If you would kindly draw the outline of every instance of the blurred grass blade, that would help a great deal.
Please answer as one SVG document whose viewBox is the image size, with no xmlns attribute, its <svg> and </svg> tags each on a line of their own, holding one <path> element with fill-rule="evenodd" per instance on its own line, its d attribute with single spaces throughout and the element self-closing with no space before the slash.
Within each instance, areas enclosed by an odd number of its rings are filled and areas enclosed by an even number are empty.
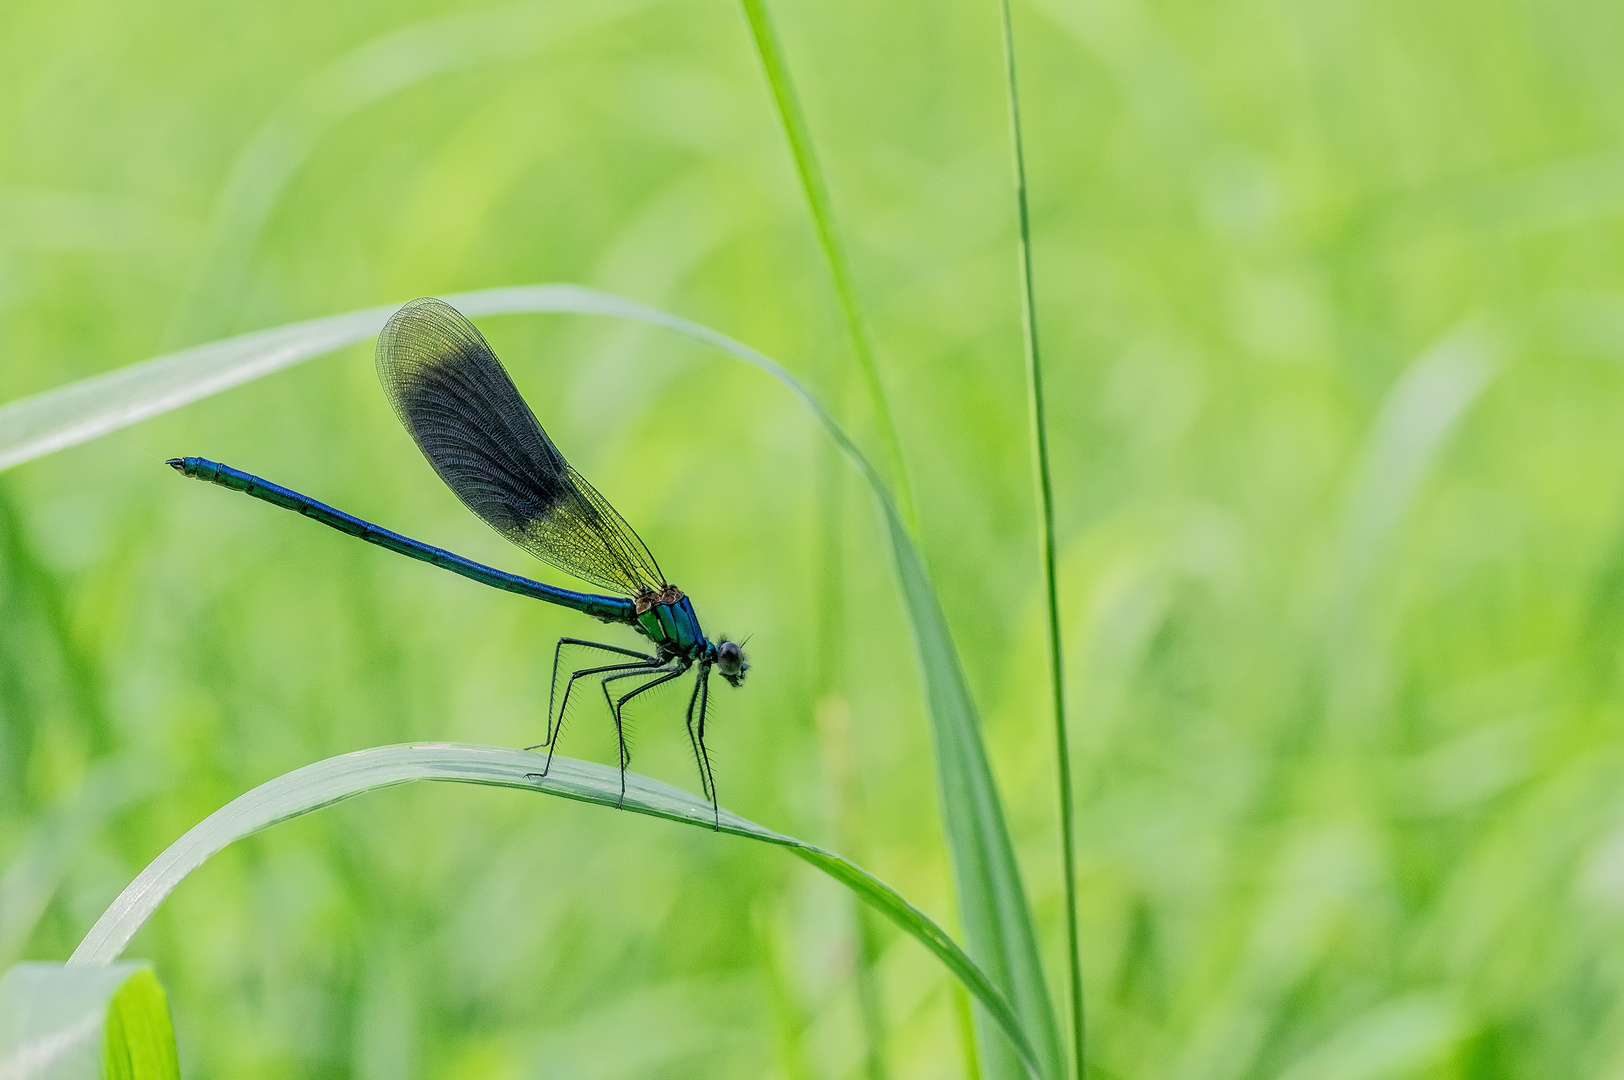
<svg viewBox="0 0 1624 1080">
<path fill-rule="evenodd" d="M 605 766 L 556 757 L 547 777 L 536 774 L 542 758 L 533 753 L 502 748 L 448 744 L 415 744 L 374 748 L 324 760 L 271 780 L 215 812 L 160 855 L 124 890 L 92 928 L 68 962 L 70 967 L 95 969 L 113 962 L 166 896 L 191 872 L 231 843 L 267 827 L 367 791 L 418 780 L 453 781 L 526 790 L 612 807 L 620 800 L 620 772 Z M 724 811 L 720 815 L 720 831 L 786 848 L 843 884 L 934 953 L 997 1020 L 1036 1077 L 1036 1060 L 1021 1024 L 1001 992 L 943 930 L 884 883 L 842 857 Z M 627 810 L 705 829 L 713 827 L 712 804 L 638 774 L 627 774 L 624 806 Z"/>
<path fill-rule="evenodd" d="M 116 812 L 154 791 L 160 771 L 134 759 L 120 757 L 101 761 L 88 770 L 75 795 L 33 822 L 0 877 L 0 964 L 9 963 L 25 947 L 69 869 L 98 830 Z"/>
<path fill-rule="evenodd" d="M 1458 1003 L 1446 992 L 1422 991 L 1387 1000 L 1344 1023 L 1320 1045 L 1278 1074 L 1279 1080 L 1371 1080 L 1443 1072 L 1447 1075 L 1445 1062 L 1469 1030 Z"/>
<path fill-rule="evenodd" d="M 836 226 L 827 186 L 785 58 L 763 0 L 741 0 L 790 146 L 807 203 L 833 282 L 844 321 L 880 427 L 904 520 L 913 528 L 918 527 L 901 444 L 861 311 L 850 261 Z"/>
<path fill-rule="evenodd" d="M 438 76 L 514 61 L 559 46 L 580 34 L 650 6 L 661 0 L 600 0 L 588 6 L 527 2 L 486 10 L 439 16 L 396 29 L 362 44 L 309 76 L 275 109 L 237 154 L 216 200 L 202 254 L 168 339 L 176 344 L 227 330 L 239 303 L 261 233 L 282 194 L 329 131 L 356 112 Z"/>
<path fill-rule="evenodd" d="M 892 504 L 882 500 L 925 682 L 934 735 L 942 806 L 955 874 L 961 918 L 975 958 L 1007 990 L 1040 1050 L 1046 1078 L 1063 1075 L 1059 1038 L 1038 951 L 1036 937 L 1009 834 L 980 733 L 980 722 L 944 616 L 926 571 Z M 984 1039 L 981 1047 L 988 1077 L 1007 1076 L 1008 1065 Z"/>
<path fill-rule="evenodd" d="M 1371 577 L 1446 440 L 1502 368 L 1502 345 L 1488 325 L 1479 318 L 1464 320 L 1409 367 L 1386 394 L 1348 492 L 1336 566 L 1341 587 L 1335 610 L 1340 620 L 1363 600 Z"/>
<path fill-rule="evenodd" d="M 149 967 L 138 963 L 123 963 L 99 967 L 77 967 L 51 963 L 32 962 L 15 965 L 0 980 L 0 1080 L 180 1080 L 175 1043 L 164 992 Z"/>
<path fill-rule="evenodd" d="M 1033 274 L 1030 221 L 1015 54 L 1014 33 L 1009 0 L 1000 0 L 1017 215 L 1018 266 L 1033 459 L 1039 515 L 1039 540 L 1046 597 L 1052 719 L 1054 725 L 1066 928 L 1074 1074 L 1080 1080 L 1084 1075 L 1085 1045 L 1084 1008 L 1078 916 L 1073 787 L 1064 683 L 1064 661 L 1056 567 L 1054 511 Z"/>
<path fill-rule="evenodd" d="M 566 312 L 619 317 L 659 326 L 762 369 L 793 392 L 873 489 L 887 530 L 927 693 L 942 806 L 965 936 L 975 961 L 1005 993 L 1037 1051 L 1045 1078 L 1063 1075 L 1059 1035 L 1040 961 L 1036 935 L 981 733 L 979 719 L 947 623 L 921 558 L 879 473 L 822 405 L 777 362 L 717 331 L 638 303 L 578 286 L 553 284 L 499 288 L 443 297 L 468 316 L 538 312 Z M 395 307 L 390 305 L 264 331 L 151 360 L 0 407 L 0 468 L 85 440 L 375 334 Z"/>
<path fill-rule="evenodd" d="M 185 349 L 0 406 L 0 469 L 95 438 L 311 358 L 375 336 L 398 305 L 388 305 L 272 328 Z M 467 315 L 526 311 L 625 314 L 618 306 L 626 302 L 571 285 L 541 285 L 445 297 Z"/>
<path fill-rule="evenodd" d="M 115 370 L 0 407 L 0 469 L 98 437 L 304 360 L 376 334 L 394 307 L 381 307 L 252 333 L 204 345 Z"/>
</svg>

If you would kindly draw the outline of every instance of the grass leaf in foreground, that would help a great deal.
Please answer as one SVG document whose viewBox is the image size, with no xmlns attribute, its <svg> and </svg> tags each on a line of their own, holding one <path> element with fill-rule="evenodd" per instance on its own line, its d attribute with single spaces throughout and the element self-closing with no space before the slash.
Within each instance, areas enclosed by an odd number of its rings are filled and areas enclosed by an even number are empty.
<svg viewBox="0 0 1624 1080">
<path fill-rule="evenodd" d="M 30 961 L 13 966 L 0 980 L 0 1079 L 20 1080 L 179 1080 L 175 1042 L 164 993 L 149 967 L 131 962 L 99 967 L 76 967 Z"/>
<path fill-rule="evenodd" d="M 555 756 L 548 776 L 537 774 L 543 759 L 535 753 L 501 748 L 447 744 L 413 744 L 373 748 L 321 761 L 269 781 L 216 811 L 159 856 L 125 889 L 95 924 L 69 960 L 70 969 L 111 964 L 163 900 L 190 873 L 227 845 L 262 829 L 370 790 L 418 780 L 452 781 L 520 789 L 613 807 L 620 799 L 620 772 L 605 766 Z M 1038 1074 L 1035 1058 L 1020 1022 L 1000 991 L 944 931 L 887 885 L 840 856 L 722 810 L 720 831 L 785 848 L 841 883 L 936 955 L 1000 1024 L 1034 1077 Z M 627 773 L 624 809 L 706 829 L 713 828 L 712 804 L 649 778 Z"/>
<path fill-rule="evenodd" d="M 942 807 L 967 945 L 979 966 L 1004 992 L 1036 1051 L 1043 1077 L 1058 1078 L 1063 1072 L 1059 1035 L 1038 951 L 1036 934 L 981 732 L 979 717 L 940 604 L 923 561 L 881 476 L 824 407 L 783 367 L 765 355 L 714 330 L 630 300 L 574 285 L 552 284 L 487 289 L 442 297 L 468 316 L 546 312 L 615 316 L 661 327 L 766 371 L 795 394 L 871 488 L 885 524 L 926 688 Z M 0 407 L 0 469 L 93 438 L 376 334 L 397 305 L 390 305 L 270 329 L 156 358 Z"/>
</svg>

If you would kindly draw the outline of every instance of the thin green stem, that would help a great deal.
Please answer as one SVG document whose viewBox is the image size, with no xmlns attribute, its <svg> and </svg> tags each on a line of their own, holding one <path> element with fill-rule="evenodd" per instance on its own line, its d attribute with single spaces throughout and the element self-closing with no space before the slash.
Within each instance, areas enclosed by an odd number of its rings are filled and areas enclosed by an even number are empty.
<svg viewBox="0 0 1624 1080">
<path fill-rule="evenodd" d="M 741 0 L 788 140 L 821 247 L 828 263 L 838 302 L 884 441 L 898 506 L 911 531 L 918 533 L 915 510 L 898 432 L 887 399 L 859 302 L 850 262 L 838 232 L 827 187 L 779 40 L 762 0 Z"/>
<path fill-rule="evenodd" d="M 955 985 L 949 989 L 957 1028 L 960 1039 L 960 1050 L 964 1065 L 965 1080 L 982 1080 L 982 1076 L 971 1002 L 969 995 L 963 988 Z"/>
<path fill-rule="evenodd" d="M 1056 570 L 1054 511 L 1035 302 L 1031 248 L 1031 233 L 1018 94 L 1012 19 L 1009 0 L 1000 0 L 1009 102 L 1017 212 L 1023 335 L 1036 483 L 1040 517 L 1040 540 L 1047 601 L 1049 654 L 1061 822 L 1061 833 L 1075 1075 L 1081 1080 L 1084 1073 L 1084 1009 L 1077 908 L 1073 794 L 1065 704 L 1062 645 Z"/>
</svg>

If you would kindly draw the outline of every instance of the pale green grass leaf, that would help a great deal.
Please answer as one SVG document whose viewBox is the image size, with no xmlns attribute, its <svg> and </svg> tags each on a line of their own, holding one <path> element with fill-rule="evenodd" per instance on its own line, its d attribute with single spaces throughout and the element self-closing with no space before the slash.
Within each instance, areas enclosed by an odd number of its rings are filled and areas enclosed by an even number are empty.
<svg viewBox="0 0 1624 1080">
<path fill-rule="evenodd" d="M 620 772 L 605 766 L 556 756 L 546 777 L 538 773 L 544 759 L 534 753 L 503 748 L 447 744 L 414 744 L 374 748 L 326 759 L 269 781 L 216 811 L 161 854 L 126 888 L 91 929 L 68 962 L 74 968 L 111 964 L 161 903 L 193 870 L 231 843 L 263 829 L 364 792 L 418 780 L 454 781 L 538 792 L 614 808 L 621 797 Z M 877 878 L 838 855 L 764 827 L 726 811 L 720 811 L 720 831 L 782 847 L 839 881 L 937 956 L 999 1023 L 1036 1076 L 1035 1060 L 1019 1020 L 999 990 L 960 947 L 930 919 Z M 711 803 L 637 774 L 626 775 L 625 810 L 708 829 L 716 823 Z"/>
</svg>

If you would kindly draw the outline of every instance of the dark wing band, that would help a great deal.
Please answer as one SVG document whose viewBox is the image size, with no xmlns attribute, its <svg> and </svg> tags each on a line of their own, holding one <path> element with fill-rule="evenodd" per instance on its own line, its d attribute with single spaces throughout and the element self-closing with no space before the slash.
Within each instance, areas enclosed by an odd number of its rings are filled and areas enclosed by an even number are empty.
<svg viewBox="0 0 1624 1080">
<path fill-rule="evenodd" d="M 438 299 L 424 298 L 410 302 L 393 315 L 377 341 L 376 362 L 379 378 L 399 418 L 439 476 L 470 509 L 510 541 L 572 575 L 627 596 L 660 591 L 666 584 L 655 560 L 628 524 L 556 449 L 479 331 L 453 308 Z"/>
</svg>

